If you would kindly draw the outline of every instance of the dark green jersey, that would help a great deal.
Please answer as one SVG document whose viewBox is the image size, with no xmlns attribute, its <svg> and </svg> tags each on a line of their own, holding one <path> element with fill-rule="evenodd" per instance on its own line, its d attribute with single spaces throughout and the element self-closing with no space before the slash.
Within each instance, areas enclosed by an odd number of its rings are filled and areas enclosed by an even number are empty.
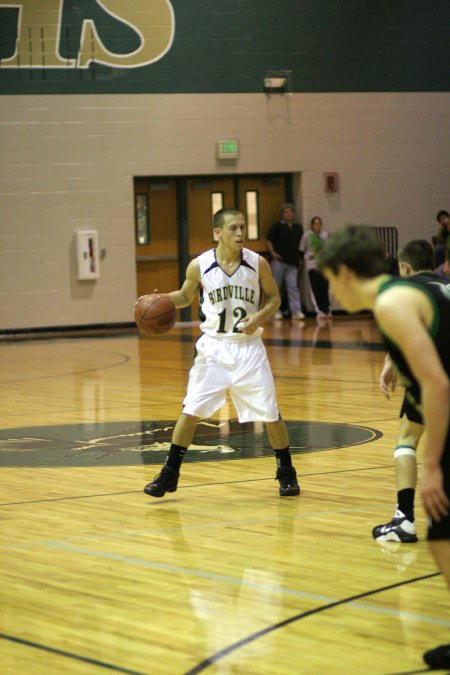
<svg viewBox="0 0 450 675">
<path fill-rule="evenodd" d="M 392 277 L 380 287 L 379 295 L 394 285 L 412 286 L 421 289 L 429 298 L 433 308 L 433 319 L 428 331 L 435 345 L 446 373 L 450 376 L 450 283 L 447 284 L 445 278 L 431 272 L 423 272 L 404 279 Z M 383 335 L 387 349 L 399 372 L 402 385 L 405 387 L 408 400 L 422 413 L 421 406 L 420 387 L 410 367 L 398 346 L 387 337 Z"/>
</svg>

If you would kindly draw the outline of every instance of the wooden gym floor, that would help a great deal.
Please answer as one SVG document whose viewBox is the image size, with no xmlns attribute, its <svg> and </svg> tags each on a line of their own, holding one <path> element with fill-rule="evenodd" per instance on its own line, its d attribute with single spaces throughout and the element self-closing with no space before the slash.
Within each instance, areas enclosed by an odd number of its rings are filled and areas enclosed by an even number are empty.
<svg viewBox="0 0 450 675">
<path fill-rule="evenodd" d="M 300 498 L 279 498 L 274 459 L 261 425 L 237 425 L 230 405 L 202 425 L 184 464 L 178 491 L 159 500 L 147 497 L 141 489 L 160 469 L 182 401 L 198 327 L 176 327 L 166 336 L 142 339 L 135 335 L 0 342 L 0 380 L 3 400 L 0 420 L 1 508 L 1 557 L 0 670 L 3 675 L 99 674 L 108 672 L 159 675 L 206 673 L 254 675 L 387 675 L 425 672 L 422 651 L 449 641 L 449 595 L 427 549 L 423 508 L 417 507 L 419 543 L 382 547 L 371 538 L 372 527 L 390 519 L 396 501 L 392 454 L 396 439 L 401 392 L 386 402 L 376 384 L 384 354 L 376 328 L 369 317 L 338 317 L 330 324 L 280 322 L 266 324 L 265 340 L 276 381 L 279 407 L 287 423 L 302 491 Z"/>
</svg>

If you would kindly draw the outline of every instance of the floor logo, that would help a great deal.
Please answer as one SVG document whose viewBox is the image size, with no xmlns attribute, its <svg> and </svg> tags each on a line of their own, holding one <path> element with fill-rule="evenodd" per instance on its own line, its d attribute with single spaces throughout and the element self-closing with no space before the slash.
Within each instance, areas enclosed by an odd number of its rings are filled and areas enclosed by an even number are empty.
<svg viewBox="0 0 450 675">
<path fill-rule="evenodd" d="M 0 467 L 67 467 L 160 464 L 164 462 L 168 450 L 175 421 L 170 421 L 97 423 L 78 425 L 61 425 L 0 430 Z M 198 426 L 194 441 L 185 457 L 186 461 L 208 461 L 271 456 L 273 452 L 262 422 L 240 424 L 235 419 L 226 421 L 204 420 Z M 380 431 L 363 426 L 315 422 L 299 422 L 287 421 L 291 451 L 297 454 L 329 450 L 371 442 L 382 436 Z"/>
</svg>

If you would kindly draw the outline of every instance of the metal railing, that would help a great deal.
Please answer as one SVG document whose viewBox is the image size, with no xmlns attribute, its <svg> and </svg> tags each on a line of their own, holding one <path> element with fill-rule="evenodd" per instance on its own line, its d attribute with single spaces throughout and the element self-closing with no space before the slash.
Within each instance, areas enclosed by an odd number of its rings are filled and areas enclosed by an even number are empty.
<svg viewBox="0 0 450 675">
<path fill-rule="evenodd" d="M 397 258 L 398 246 L 398 231 L 396 227 L 384 226 L 386 227 L 378 226 L 371 226 L 372 231 L 373 230 L 383 243 L 387 252 L 394 258 Z"/>
</svg>

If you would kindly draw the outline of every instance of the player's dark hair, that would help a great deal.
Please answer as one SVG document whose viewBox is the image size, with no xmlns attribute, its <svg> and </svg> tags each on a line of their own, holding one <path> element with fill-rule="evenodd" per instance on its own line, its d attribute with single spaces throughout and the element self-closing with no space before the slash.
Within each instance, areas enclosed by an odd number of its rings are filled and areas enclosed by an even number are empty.
<svg viewBox="0 0 450 675">
<path fill-rule="evenodd" d="M 441 210 L 437 213 L 436 218 L 437 222 L 441 223 L 440 222 L 441 215 L 442 216 L 450 217 L 449 214 L 450 213 L 446 210 Z"/>
<path fill-rule="evenodd" d="M 214 214 L 212 224 L 213 228 L 218 228 L 222 229 L 225 221 L 225 217 L 229 215 L 242 215 L 239 209 L 226 207 L 221 209 Z"/>
<path fill-rule="evenodd" d="M 398 250 L 398 258 L 399 262 L 407 262 L 415 272 L 434 269 L 434 252 L 431 243 L 423 239 L 415 239 L 410 241 L 403 247 Z"/>
<path fill-rule="evenodd" d="M 322 271 L 327 268 L 337 273 L 340 265 L 344 264 L 358 276 L 364 278 L 371 278 L 389 272 L 389 265 L 385 258 L 385 251 L 383 243 L 369 226 L 363 225 L 347 225 L 337 231 L 326 240 L 317 260 L 317 267 Z"/>
</svg>

